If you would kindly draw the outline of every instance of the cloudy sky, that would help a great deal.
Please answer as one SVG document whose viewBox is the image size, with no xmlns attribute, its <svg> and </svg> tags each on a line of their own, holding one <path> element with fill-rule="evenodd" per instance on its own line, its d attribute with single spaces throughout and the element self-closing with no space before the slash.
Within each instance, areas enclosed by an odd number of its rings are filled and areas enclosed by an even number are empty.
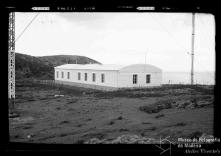
<svg viewBox="0 0 221 156">
<path fill-rule="evenodd" d="M 20 38 L 16 42 L 16 52 L 35 56 L 58 55 L 80 55 L 89 57 L 98 61 L 104 64 L 120 64 L 124 65 L 140 63 L 146 63 L 158 66 L 165 71 L 190 71 L 191 65 L 191 56 L 187 53 L 192 51 L 191 50 L 192 16 L 190 13 L 39 13 L 37 17 Z M 215 23 L 213 15 L 209 14 L 196 14 L 195 29 L 195 71 L 215 71 Z M 37 13 L 23 13 L 19 12 L 15 14 L 16 23 L 15 27 L 16 39 Z"/>
</svg>

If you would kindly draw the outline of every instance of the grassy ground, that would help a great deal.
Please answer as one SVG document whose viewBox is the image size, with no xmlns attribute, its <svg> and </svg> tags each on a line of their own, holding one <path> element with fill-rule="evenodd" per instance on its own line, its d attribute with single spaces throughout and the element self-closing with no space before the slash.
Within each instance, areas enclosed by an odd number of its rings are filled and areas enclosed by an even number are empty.
<svg viewBox="0 0 221 156">
<path fill-rule="evenodd" d="M 133 134 L 145 137 L 157 138 L 169 136 L 175 141 L 180 137 L 191 137 L 205 133 L 205 134 L 213 135 L 213 101 L 214 97 L 213 92 L 213 86 L 170 85 L 165 85 L 158 88 L 141 89 L 129 90 L 131 89 L 110 92 L 96 91 L 91 89 L 87 89 L 74 87 L 68 87 L 50 86 L 38 84 L 34 84 L 30 82 L 16 82 L 16 111 L 20 114 L 20 118 L 14 118 L 10 119 L 10 140 L 14 142 L 54 143 L 82 143 L 92 138 L 105 139 L 112 139 L 125 134 Z M 56 97 L 55 95 L 65 95 Z"/>
</svg>

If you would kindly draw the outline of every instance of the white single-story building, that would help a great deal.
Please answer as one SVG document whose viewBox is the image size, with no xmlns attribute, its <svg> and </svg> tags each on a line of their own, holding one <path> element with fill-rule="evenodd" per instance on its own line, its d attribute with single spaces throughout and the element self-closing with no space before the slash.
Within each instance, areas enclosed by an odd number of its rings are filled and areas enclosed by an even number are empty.
<svg viewBox="0 0 221 156">
<path fill-rule="evenodd" d="M 162 82 L 162 70 L 159 68 L 152 65 L 144 64 L 137 64 L 125 66 L 121 65 L 111 65 L 89 64 L 84 65 L 76 64 L 65 64 L 60 66 L 55 67 L 55 82 L 70 85 L 85 87 L 97 89 L 108 90 L 115 90 L 121 88 L 141 87 L 160 86 Z"/>
</svg>

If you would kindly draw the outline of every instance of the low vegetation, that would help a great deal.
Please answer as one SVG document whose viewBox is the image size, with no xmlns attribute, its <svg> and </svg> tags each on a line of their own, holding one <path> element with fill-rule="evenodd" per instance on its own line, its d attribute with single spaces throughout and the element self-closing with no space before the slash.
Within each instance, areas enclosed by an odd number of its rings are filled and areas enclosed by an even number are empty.
<svg viewBox="0 0 221 156">
<path fill-rule="evenodd" d="M 140 110 L 145 112 L 148 113 L 157 113 L 164 109 L 167 109 L 172 108 L 172 103 L 175 101 L 169 100 L 161 100 L 163 101 L 159 101 L 155 103 L 145 106 L 140 106 L 139 108 Z"/>
<path fill-rule="evenodd" d="M 16 110 L 20 116 L 14 118 L 10 118 L 10 141 L 21 142 L 44 143 L 63 143 L 67 144 L 98 143 L 111 143 L 115 144 L 122 143 L 151 143 L 155 141 L 159 141 L 159 136 L 170 136 L 175 139 L 182 137 L 196 137 L 206 134 L 213 135 L 213 102 L 214 104 L 213 86 L 202 86 L 198 85 L 194 86 L 186 85 L 166 85 L 156 88 L 137 88 L 133 90 L 129 89 L 125 89 L 111 92 L 99 91 L 85 88 L 61 85 L 44 84 L 28 79 L 29 80 L 16 81 Z"/>
</svg>

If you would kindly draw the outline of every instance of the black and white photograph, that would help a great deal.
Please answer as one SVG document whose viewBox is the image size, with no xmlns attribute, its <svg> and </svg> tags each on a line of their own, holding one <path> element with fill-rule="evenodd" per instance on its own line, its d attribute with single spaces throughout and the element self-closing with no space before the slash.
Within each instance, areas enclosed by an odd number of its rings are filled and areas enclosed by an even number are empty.
<svg viewBox="0 0 221 156">
<path fill-rule="evenodd" d="M 215 19 L 213 14 L 192 12 L 112 12 L 38 12 L 10 12 L 9 17 L 9 64 L 9 87 L 8 91 L 9 99 L 9 130 L 10 142 L 41 144 L 159 144 L 162 138 L 173 144 L 197 140 L 204 145 L 209 140 L 214 140 L 214 99 L 215 73 Z"/>
</svg>

